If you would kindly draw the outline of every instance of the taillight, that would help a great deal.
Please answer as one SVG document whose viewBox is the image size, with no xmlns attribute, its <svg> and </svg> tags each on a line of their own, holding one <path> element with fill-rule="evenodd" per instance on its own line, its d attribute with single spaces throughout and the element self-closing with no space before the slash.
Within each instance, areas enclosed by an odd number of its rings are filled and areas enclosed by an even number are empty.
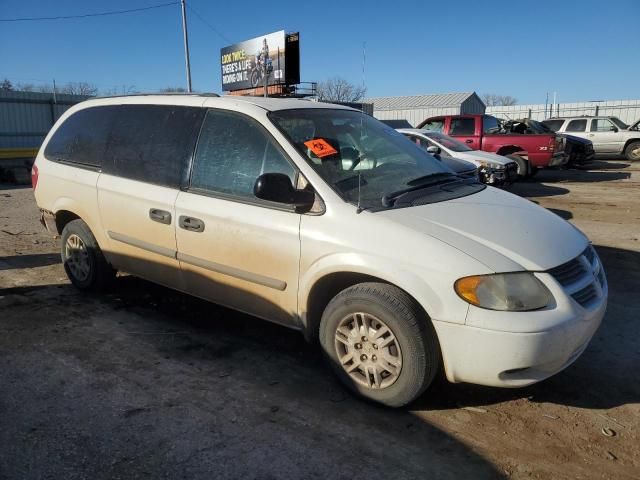
<svg viewBox="0 0 640 480">
<path fill-rule="evenodd" d="M 35 191 L 36 185 L 37 187 L 39 173 L 38 171 L 38 167 L 34 164 L 31 171 L 31 177 L 32 187 Z"/>
</svg>

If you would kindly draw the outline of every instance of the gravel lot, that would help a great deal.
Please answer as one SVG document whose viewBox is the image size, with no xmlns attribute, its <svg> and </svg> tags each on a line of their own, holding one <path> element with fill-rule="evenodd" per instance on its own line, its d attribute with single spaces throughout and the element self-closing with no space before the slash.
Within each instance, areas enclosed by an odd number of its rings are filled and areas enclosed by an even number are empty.
<svg viewBox="0 0 640 480">
<path fill-rule="evenodd" d="M 439 382 L 408 409 L 390 410 L 360 401 L 345 392 L 323 364 L 316 348 L 307 345 L 298 333 L 124 275 L 107 295 L 81 295 L 70 286 L 59 262 L 57 241 L 48 237 L 37 221 L 37 210 L 30 188 L 0 187 L 0 478 L 191 478 L 399 478 L 640 478 L 640 165 L 620 160 L 598 161 L 588 170 L 542 171 L 534 181 L 514 185 L 512 191 L 538 203 L 580 227 L 593 241 L 605 265 L 610 285 L 609 308 L 603 324 L 588 349 L 575 364 L 557 376 L 527 389 L 505 390 Z"/>
</svg>

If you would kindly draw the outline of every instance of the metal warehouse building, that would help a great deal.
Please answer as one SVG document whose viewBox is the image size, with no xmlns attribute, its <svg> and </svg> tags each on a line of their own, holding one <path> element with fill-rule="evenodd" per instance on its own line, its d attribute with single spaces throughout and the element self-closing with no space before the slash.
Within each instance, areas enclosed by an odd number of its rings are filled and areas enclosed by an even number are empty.
<svg viewBox="0 0 640 480">
<path fill-rule="evenodd" d="M 382 120 L 407 120 L 413 127 L 428 117 L 440 115 L 469 114 L 484 114 L 486 106 L 475 92 L 466 92 L 464 93 L 434 94 L 425 95 L 369 98 L 363 101 L 367 103 L 373 103 L 373 114 L 375 118 Z"/>
<path fill-rule="evenodd" d="M 0 96 L 0 149 L 38 149 L 49 130 L 58 118 L 71 106 L 88 98 L 87 96 L 49 93 L 1 91 Z"/>
</svg>

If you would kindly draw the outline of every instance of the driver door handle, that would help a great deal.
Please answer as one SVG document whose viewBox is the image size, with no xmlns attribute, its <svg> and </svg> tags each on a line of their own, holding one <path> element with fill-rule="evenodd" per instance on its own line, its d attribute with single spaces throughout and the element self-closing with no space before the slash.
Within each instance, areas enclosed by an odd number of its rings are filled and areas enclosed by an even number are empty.
<svg viewBox="0 0 640 480">
<path fill-rule="evenodd" d="M 473 140 L 469 139 L 467 139 L 466 141 L 465 139 L 465 143 L 469 144 L 473 142 Z"/>
<path fill-rule="evenodd" d="M 163 210 L 152 208 L 149 211 L 149 218 L 154 221 L 164 224 L 169 225 L 171 224 L 171 213 Z"/>
<path fill-rule="evenodd" d="M 203 232 L 205 228 L 205 225 L 203 221 L 197 218 L 186 216 L 179 216 L 179 224 L 180 228 L 190 231 L 197 232 Z"/>
</svg>

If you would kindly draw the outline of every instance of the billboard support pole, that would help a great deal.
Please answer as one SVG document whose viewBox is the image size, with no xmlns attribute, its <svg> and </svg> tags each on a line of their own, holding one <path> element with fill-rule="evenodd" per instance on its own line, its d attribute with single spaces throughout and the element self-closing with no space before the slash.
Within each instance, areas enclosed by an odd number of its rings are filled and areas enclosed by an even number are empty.
<svg viewBox="0 0 640 480">
<path fill-rule="evenodd" d="M 185 0 L 181 0 L 182 21 L 183 31 L 184 44 L 185 56 L 186 72 L 187 80 L 187 90 L 190 94 L 192 91 L 192 86 L 190 66 L 190 60 L 188 40 L 187 22 L 186 13 L 186 5 Z"/>
</svg>

